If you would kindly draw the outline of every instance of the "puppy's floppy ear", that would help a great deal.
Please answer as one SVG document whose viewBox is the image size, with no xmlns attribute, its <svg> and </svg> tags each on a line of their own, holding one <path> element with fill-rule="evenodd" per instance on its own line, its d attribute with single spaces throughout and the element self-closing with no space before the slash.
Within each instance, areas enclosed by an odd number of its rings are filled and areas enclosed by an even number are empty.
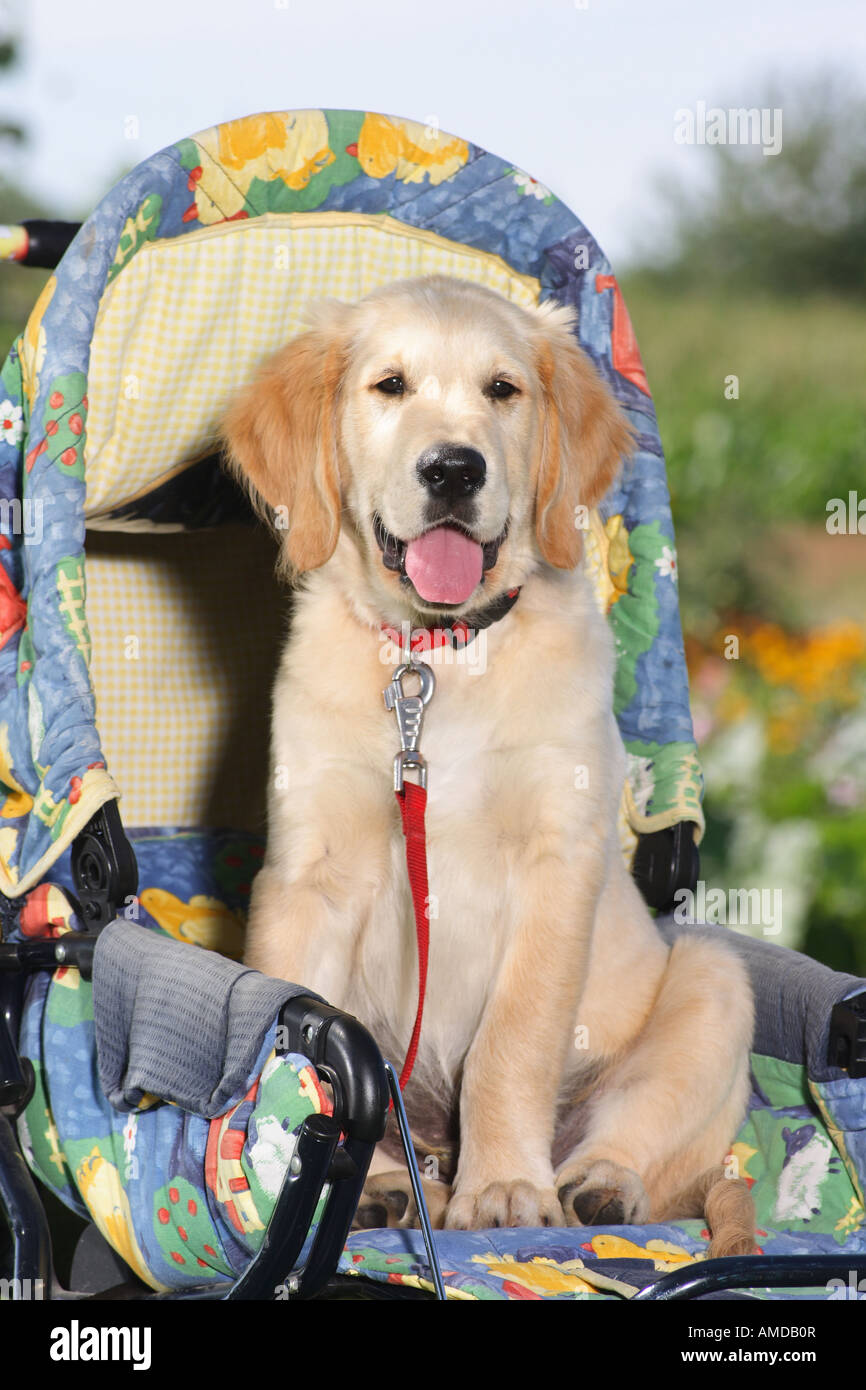
<svg viewBox="0 0 866 1390">
<path fill-rule="evenodd" d="M 542 390 L 540 411 L 539 446 L 535 478 L 536 538 L 545 561 L 558 568 L 571 569 L 579 563 L 582 549 L 577 507 L 592 508 L 604 495 L 618 473 L 622 460 L 634 447 L 634 431 L 590 359 L 577 344 L 572 330 L 573 316 L 571 309 L 544 306 L 537 312 L 536 363 Z"/>
<path fill-rule="evenodd" d="M 336 419 L 339 390 L 348 355 L 348 316 L 352 307 L 332 300 L 318 307 L 314 327 L 289 343 L 265 362 L 228 411 L 221 430 L 230 470 L 249 487 L 256 508 L 273 524 L 287 515 L 288 530 L 283 520 L 283 564 L 290 577 L 321 566 L 331 557 L 338 539 L 342 506 Z"/>
</svg>

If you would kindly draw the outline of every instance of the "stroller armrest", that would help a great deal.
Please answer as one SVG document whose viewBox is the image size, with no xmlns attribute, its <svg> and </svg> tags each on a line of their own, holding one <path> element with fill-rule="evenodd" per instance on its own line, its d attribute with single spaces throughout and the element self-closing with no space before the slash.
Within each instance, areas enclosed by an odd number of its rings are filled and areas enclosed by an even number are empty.
<svg viewBox="0 0 866 1390">
<path fill-rule="evenodd" d="M 633 859 L 632 874 L 648 906 L 662 912 L 669 912 L 676 905 L 678 891 L 685 888 L 694 891 L 699 875 L 699 852 L 694 839 L 695 824 L 686 821 L 662 830 L 640 835 Z"/>
<path fill-rule="evenodd" d="M 321 1077 L 328 1082 L 334 1093 L 334 1115 L 347 1135 L 364 1143 L 375 1144 L 383 1137 L 387 1115 L 389 1097 L 387 1077 L 381 1055 L 370 1034 L 357 1019 L 313 997 L 299 995 L 284 1004 L 279 1016 L 277 1051 L 300 1053 L 308 1057 Z"/>
<path fill-rule="evenodd" d="M 866 1078 L 866 990 L 836 1004 L 831 1012 L 830 1034 L 828 1048 L 828 1063 L 847 1071 L 852 1079 Z"/>
<path fill-rule="evenodd" d="M 302 1053 L 312 1062 L 320 1079 L 328 1082 L 333 1093 L 333 1116 L 309 1116 L 299 1139 L 296 1166 L 287 1175 L 262 1248 L 225 1298 L 236 1301 L 273 1297 L 275 1284 L 283 1280 L 287 1295 L 310 1298 L 321 1289 L 331 1275 L 345 1243 L 360 1198 L 375 1145 L 383 1135 L 388 1111 L 389 1092 L 384 1064 L 374 1040 L 358 1020 L 315 997 L 297 995 L 282 1006 L 277 1033 L 277 1051 Z M 312 1213 L 311 1199 L 326 1175 L 332 1187 L 311 1247 L 299 1270 L 286 1279 L 286 1270 L 297 1266 L 300 1242 Z M 297 1219 L 298 1203 L 305 1209 L 302 1222 Z"/>
</svg>

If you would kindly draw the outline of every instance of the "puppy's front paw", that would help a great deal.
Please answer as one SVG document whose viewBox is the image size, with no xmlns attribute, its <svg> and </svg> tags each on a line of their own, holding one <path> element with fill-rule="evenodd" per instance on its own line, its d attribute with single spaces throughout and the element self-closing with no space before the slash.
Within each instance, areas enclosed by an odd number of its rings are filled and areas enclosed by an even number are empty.
<svg viewBox="0 0 866 1390">
<path fill-rule="evenodd" d="M 420 1222 L 408 1172 L 404 1170 L 395 1170 L 370 1176 L 365 1184 L 354 1222 L 355 1228 L 370 1229 L 385 1227 L 394 1228 L 417 1227 Z M 436 1229 L 441 1228 L 451 1189 L 447 1184 L 422 1179 L 422 1187 L 432 1226 Z"/>
<path fill-rule="evenodd" d="M 479 1229 L 495 1227 L 527 1227 L 558 1226 L 563 1224 L 563 1214 L 554 1188 L 539 1188 L 527 1180 L 505 1182 L 494 1182 L 477 1191 L 465 1190 L 456 1193 L 448 1204 L 445 1216 L 445 1227 L 449 1229 Z"/>
<path fill-rule="evenodd" d="M 642 1180 L 637 1173 L 610 1160 L 597 1160 L 588 1164 L 577 1161 L 566 1166 L 557 1176 L 556 1188 L 567 1225 L 609 1225 L 638 1224 L 648 1218 L 650 1205 Z"/>
</svg>

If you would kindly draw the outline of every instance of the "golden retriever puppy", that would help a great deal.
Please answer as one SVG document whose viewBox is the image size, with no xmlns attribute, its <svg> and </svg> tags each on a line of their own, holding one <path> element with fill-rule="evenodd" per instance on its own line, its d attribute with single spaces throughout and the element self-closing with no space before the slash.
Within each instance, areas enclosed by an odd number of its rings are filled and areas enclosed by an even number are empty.
<svg viewBox="0 0 866 1390">
<path fill-rule="evenodd" d="M 426 1185 L 434 1216 L 448 1227 L 639 1222 L 707 1213 L 715 1254 L 752 1249 L 752 1211 L 744 1183 L 725 1179 L 720 1166 L 745 1112 L 753 1007 L 746 971 L 732 951 L 699 934 L 664 945 L 622 858 L 615 828 L 626 758 L 612 711 L 613 641 L 582 569 L 579 516 L 603 496 L 632 444 L 630 427 L 573 334 L 571 311 L 549 303 L 529 311 L 468 282 L 437 276 L 394 284 L 353 305 L 328 301 L 317 307 L 312 328 L 272 357 L 231 407 L 224 430 L 231 464 L 282 532 L 284 571 L 299 583 L 292 626 L 275 683 L 268 845 L 252 896 L 246 960 L 255 968 L 305 984 L 361 1019 L 398 1065 L 407 1049 L 417 1002 L 416 934 L 392 769 L 398 730 L 381 697 L 402 649 L 385 633 L 464 621 L 476 642 L 433 665 L 437 690 L 425 713 L 420 749 L 429 767 L 427 822 L 431 940 L 426 1004 L 417 1063 L 405 1097 L 423 1152 L 445 1158 L 460 1134 L 456 1171 Z M 417 1216 L 387 1146 L 379 1146 L 366 1190 L 374 1214 L 406 1225 Z M 484 642 L 484 666 L 465 658 Z"/>
</svg>

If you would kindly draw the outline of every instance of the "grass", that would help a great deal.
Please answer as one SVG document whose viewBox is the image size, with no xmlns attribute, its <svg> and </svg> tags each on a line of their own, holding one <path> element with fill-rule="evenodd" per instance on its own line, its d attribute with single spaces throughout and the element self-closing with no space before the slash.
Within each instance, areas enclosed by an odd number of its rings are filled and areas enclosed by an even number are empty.
<svg viewBox="0 0 866 1390">
<path fill-rule="evenodd" d="M 823 519 L 826 499 L 860 484 L 866 435 L 863 382 L 866 371 L 866 308 L 834 299 L 793 300 L 693 294 L 675 299 L 642 278 L 625 282 L 624 289 L 652 389 L 680 519 L 688 523 L 714 499 L 735 485 L 740 500 L 755 505 L 762 516 L 778 520 Z M 725 378 L 732 373 L 739 378 L 739 400 L 725 400 Z M 722 465 L 708 474 L 695 463 L 710 458 Z"/>
<path fill-rule="evenodd" d="M 783 300 L 727 293 L 672 295 L 647 276 L 635 276 L 622 283 L 653 394 L 665 451 L 680 552 L 681 599 L 686 627 L 705 633 L 727 611 L 763 613 L 795 626 L 799 616 L 818 617 L 805 589 L 809 575 L 790 572 L 785 540 L 806 528 L 819 552 L 821 538 L 840 542 L 830 554 L 837 563 L 848 537 L 826 537 L 827 503 L 864 485 L 863 460 L 866 455 L 866 417 L 862 385 L 866 371 L 866 312 L 862 305 L 829 298 Z M 739 399 L 725 399 L 726 377 L 738 378 Z M 811 569 L 824 569 L 820 552 L 810 562 Z"/>
</svg>

